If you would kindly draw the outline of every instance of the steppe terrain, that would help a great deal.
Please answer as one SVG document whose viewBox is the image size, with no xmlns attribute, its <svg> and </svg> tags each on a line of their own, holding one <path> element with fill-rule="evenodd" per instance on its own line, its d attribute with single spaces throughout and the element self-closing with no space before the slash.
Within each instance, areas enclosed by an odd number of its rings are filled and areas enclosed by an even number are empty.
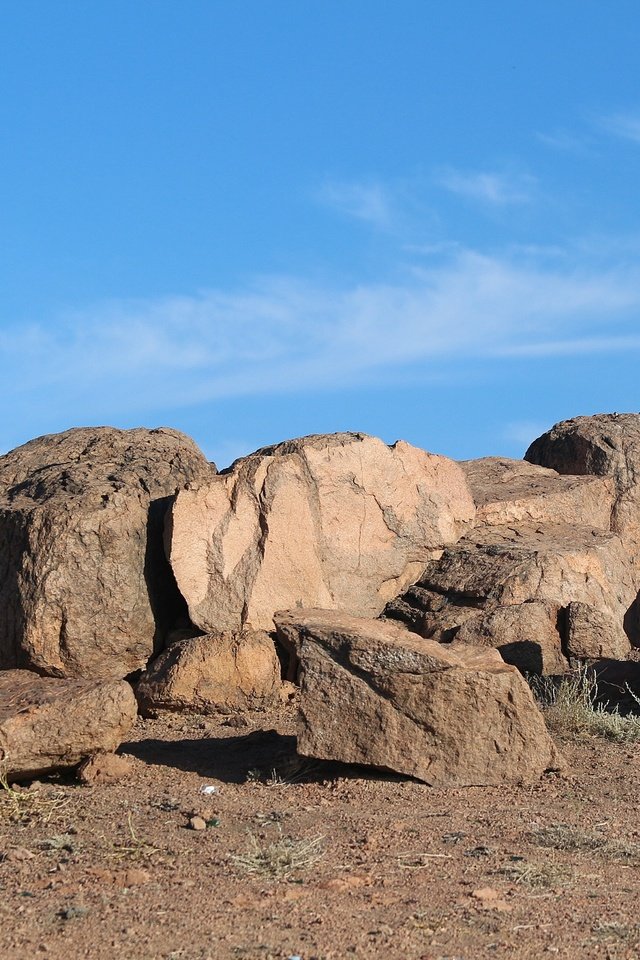
<svg viewBox="0 0 640 960">
<path fill-rule="evenodd" d="M 14 794 L 0 794 L 0 951 L 6 957 L 111 958 L 162 960 L 272 960 L 299 956 L 304 960 L 381 957 L 393 960 L 483 960 L 487 958 L 583 957 L 630 960 L 640 954 L 640 830 L 635 813 L 640 782 L 638 747 L 591 738 L 561 743 L 570 770 L 526 787 L 436 789 L 406 778 L 295 757 L 294 703 L 275 713 L 257 714 L 246 720 L 193 716 L 140 721 L 120 752 L 131 759 L 131 772 L 116 783 L 81 786 L 72 778 L 49 778 Z M 188 828 L 191 815 L 200 814 L 210 825 L 201 831 Z"/>
</svg>

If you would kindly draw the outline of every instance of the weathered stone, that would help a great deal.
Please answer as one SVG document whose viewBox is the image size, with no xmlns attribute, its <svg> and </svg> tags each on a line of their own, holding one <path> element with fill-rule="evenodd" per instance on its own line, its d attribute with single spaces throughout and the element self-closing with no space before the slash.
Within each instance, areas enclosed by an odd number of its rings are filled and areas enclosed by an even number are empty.
<svg viewBox="0 0 640 960">
<path fill-rule="evenodd" d="M 104 785 L 116 782 L 130 776 L 133 770 L 133 763 L 131 758 L 112 753 L 100 753 L 90 757 L 82 763 L 78 771 L 78 779 L 86 785 Z"/>
<path fill-rule="evenodd" d="M 622 634 L 617 623 L 608 611 L 599 610 L 583 602 L 576 601 L 569 604 L 566 610 L 566 651 L 569 656 L 580 659 L 595 659 L 606 658 L 624 660 L 629 656 L 629 644 L 626 635 Z"/>
<path fill-rule="evenodd" d="M 460 465 L 464 471 L 477 507 L 476 519 L 477 525 L 508 525 L 545 522 L 583 525 L 609 531 L 614 495 L 612 479 L 581 476 L 561 476 L 555 471 L 522 461 L 495 457 L 489 457 L 476 460 L 462 461 Z"/>
<path fill-rule="evenodd" d="M 190 439 L 175 430 L 84 428 L 36 439 L 0 458 L 0 667 L 31 667 L 42 673 L 69 677 L 120 678 L 144 666 L 152 653 L 162 647 L 168 630 L 190 626 L 187 611 L 163 552 L 162 530 L 168 499 L 189 481 L 208 478 L 214 470 Z"/>
<path fill-rule="evenodd" d="M 274 611 L 303 606 L 320 606 L 377 616 L 386 602 L 419 577 L 428 561 L 448 543 L 456 542 L 476 513 L 462 470 L 452 461 L 399 442 L 390 448 L 378 439 L 357 433 L 301 438 L 264 449 L 240 461 L 201 487 L 180 492 L 167 517 L 166 547 L 180 589 L 188 604 L 191 618 L 203 631 L 236 630 L 245 624 L 272 630 Z"/>
<path fill-rule="evenodd" d="M 515 668 L 505 664 L 495 650 L 460 646 L 456 650 L 422 638 L 389 621 L 362 619 L 331 611 L 301 610 L 298 624 L 301 665 L 301 690 L 298 750 L 302 755 L 381 767 L 418 778 L 435 786 L 483 785 L 535 780 L 548 768 L 557 768 L 561 762 L 528 686 Z"/>
<path fill-rule="evenodd" d="M 200 636 L 175 643 L 162 653 L 142 676 L 136 690 L 141 711 L 146 715 L 153 714 L 160 710 L 189 710 L 206 713 L 230 709 L 251 709 L 272 705 L 280 700 L 281 670 L 273 641 L 267 633 L 246 629 L 240 633 L 227 633 Z"/>
<path fill-rule="evenodd" d="M 121 744 L 136 719 L 137 705 L 132 689 L 125 681 L 98 682 L 83 680 L 67 680 L 39 677 L 29 671 L 8 670 L 0 672 L 0 766 L 9 780 L 28 779 L 57 769 L 74 767 L 87 757 L 99 752 L 111 752 Z"/>
<path fill-rule="evenodd" d="M 569 665 L 563 653 L 563 639 L 559 619 L 562 615 L 558 606 L 535 600 L 530 602 L 498 607 L 487 612 L 478 613 L 463 622 L 455 634 L 452 649 L 460 644 L 493 647 L 499 651 L 504 661 L 514 665 L 525 672 L 543 675 L 554 675 L 564 673 Z"/>
<path fill-rule="evenodd" d="M 617 535 L 584 527 L 554 524 L 487 527 L 477 529 L 444 552 L 441 558 L 431 563 L 418 583 L 386 608 L 385 615 L 399 620 L 423 636 L 446 642 L 453 640 L 465 626 L 462 636 L 469 640 L 474 635 L 484 646 L 489 642 L 498 649 L 504 643 L 508 645 L 509 662 L 530 671 L 533 656 L 541 672 L 558 672 L 564 661 L 561 611 L 574 602 L 580 602 L 599 612 L 609 625 L 602 643 L 606 656 L 619 656 L 631 650 L 626 630 L 631 631 L 635 594 L 629 561 L 622 543 Z M 531 647 L 527 619 L 531 612 L 524 607 L 532 601 L 538 601 L 549 606 L 549 620 L 540 635 L 539 652 Z M 556 655 L 551 654 L 554 617 L 560 626 L 556 640 Z M 497 613 L 498 609 L 513 606 L 524 608 L 515 613 Z"/>
<path fill-rule="evenodd" d="M 637 543 L 640 539 L 640 414 L 603 414 L 579 417 L 559 423 L 532 443 L 525 455 L 526 461 L 554 469 L 561 474 L 588 475 L 611 478 L 614 484 L 615 500 L 612 511 L 611 528 L 625 537 L 630 536 Z"/>
</svg>

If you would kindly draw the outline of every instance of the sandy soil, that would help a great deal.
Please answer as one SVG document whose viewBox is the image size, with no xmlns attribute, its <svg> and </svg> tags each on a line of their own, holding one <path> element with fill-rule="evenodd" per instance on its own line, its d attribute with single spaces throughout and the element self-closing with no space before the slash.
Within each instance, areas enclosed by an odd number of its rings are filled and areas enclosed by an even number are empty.
<svg viewBox="0 0 640 960">
<path fill-rule="evenodd" d="M 255 715 L 242 727 L 222 718 L 171 717 L 141 722 L 120 752 L 133 758 L 131 774 L 114 785 L 81 786 L 72 779 L 52 779 L 16 794 L 0 794 L 0 956 L 16 958 L 143 958 L 151 960 L 235 960 L 381 958 L 392 960 L 480 960 L 484 958 L 637 958 L 640 954 L 640 828 L 636 813 L 640 767 L 638 749 L 596 741 L 563 744 L 571 775 L 549 776 L 533 787 L 437 791 L 421 784 L 358 769 L 299 761 L 295 754 L 293 706 L 276 715 Z M 205 830 L 189 829 L 188 820 L 196 813 L 209 823 Z M 200 792 L 207 784 L 217 789 L 207 797 Z"/>
</svg>

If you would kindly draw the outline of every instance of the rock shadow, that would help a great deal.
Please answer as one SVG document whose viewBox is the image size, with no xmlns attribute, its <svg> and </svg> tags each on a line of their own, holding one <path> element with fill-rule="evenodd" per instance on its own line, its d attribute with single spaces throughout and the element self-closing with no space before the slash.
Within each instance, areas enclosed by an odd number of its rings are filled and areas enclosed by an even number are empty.
<svg viewBox="0 0 640 960">
<path fill-rule="evenodd" d="M 173 634 L 177 632 L 183 637 L 201 635 L 202 631 L 195 627 L 190 618 L 187 604 L 178 587 L 173 570 L 166 556 L 164 546 L 164 524 L 167 511 L 173 498 L 169 496 L 152 500 L 149 505 L 147 523 L 147 531 L 144 574 L 150 604 L 155 622 L 154 645 L 154 657 L 162 651 Z"/>
<path fill-rule="evenodd" d="M 202 777 L 215 779 L 228 783 L 240 784 L 252 779 L 275 783 L 317 783 L 338 778 L 402 781 L 412 779 L 389 771 L 337 762 L 311 759 L 300 756 L 297 752 L 295 736 L 282 735 L 275 730 L 262 730 L 238 736 L 175 740 L 146 739 L 122 744 L 119 753 L 134 756 L 148 764 L 166 766 L 185 771 L 198 773 Z"/>
</svg>

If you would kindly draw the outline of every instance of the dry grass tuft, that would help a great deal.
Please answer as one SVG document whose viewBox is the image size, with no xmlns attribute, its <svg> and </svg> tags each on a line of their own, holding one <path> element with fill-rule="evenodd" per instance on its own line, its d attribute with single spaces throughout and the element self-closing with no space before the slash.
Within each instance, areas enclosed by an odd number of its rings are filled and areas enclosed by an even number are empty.
<svg viewBox="0 0 640 960">
<path fill-rule="evenodd" d="M 532 887 L 549 889 L 567 884 L 573 877 L 573 872 L 569 866 L 552 863 L 533 863 L 522 861 L 501 869 L 501 873 L 517 884 L 525 884 Z"/>
<path fill-rule="evenodd" d="M 591 834 L 572 826 L 562 823 L 555 823 L 529 833 L 529 839 L 542 847 L 570 852 L 597 852 L 606 859 L 621 862 L 640 861 L 640 846 L 633 842 L 615 839 L 609 839 L 603 836 Z"/>
<path fill-rule="evenodd" d="M 618 708 L 597 702 L 598 690 L 596 678 L 584 666 L 575 673 L 563 678 L 557 684 L 548 678 L 534 678 L 532 686 L 550 727 L 561 736 L 578 738 L 585 737 L 597 737 L 620 743 L 640 741 L 640 714 L 620 714 Z"/>
<path fill-rule="evenodd" d="M 249 847 L 246 853 L 231 858 L 234 863 L 248 873 L 275 878 L 286 878 L 296 871 L 308 868 L 320 860 L 323 855 L 323 843 L 324 837 L 319 835 L 309 839 L 298 839 L 282 836 L 281 831 L 278 839 L 269 843 L 263 842 L 253 834 L 249 833 Z"/>
<path fill-rule="evenodd" d="M 23 823 L 34 821 L 49 822 L 57 812 L 68 804 L 69 799 L 60 793 L 46 793 L 34 787 L 28 790 L 17 789 L 9 784 L 5 771 L 0 771 L 0 819 Z"/>
<path fill-rule="evenodd" d="M 530 840 L 537 845 L 550 849 L 556 849 L 564 851 L 593 851 L 605 847 L 607 842 L 604 837 L 591 835 L 579 829 L 563 823 L 553 823 L 534 831 L 528 835 Z"/>
</svg>

